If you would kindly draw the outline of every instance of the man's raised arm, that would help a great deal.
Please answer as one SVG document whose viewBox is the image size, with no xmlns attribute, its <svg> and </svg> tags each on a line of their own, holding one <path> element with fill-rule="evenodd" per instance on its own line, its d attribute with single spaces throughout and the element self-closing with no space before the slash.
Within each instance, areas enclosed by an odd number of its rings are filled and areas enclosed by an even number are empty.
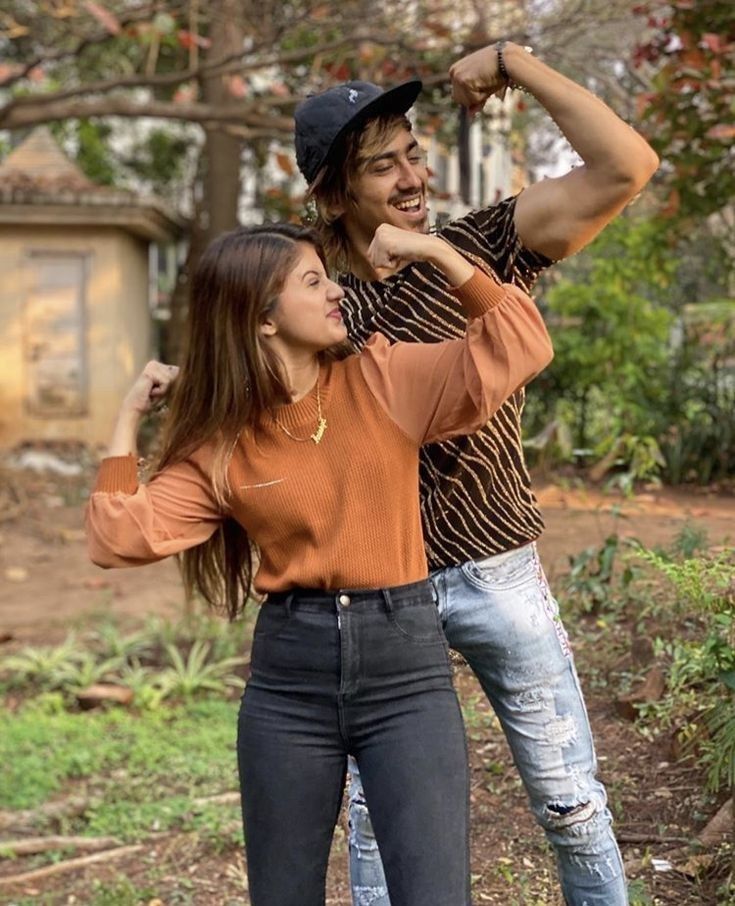
<svg viewBox="0 0 735 906">
<path fill-rule="evenodd" d="M 454 100 L 476 113 L 490 96 L 503 91 L 508 79 L 532 94 L 547 111 L 584 162 L 561 177 L 546 179 L 531 186 L 518 197 L 515 209 L 515 226 L 525 247 L 556 260 L 573 254 L 593 239 L 647 183 L 657 168 L 659 158 L 645 140 L 592 93 L 549 67 L 519 46 L 508 42 L 498 51 L 498 45 L 488 46 L 461 59 L 450 68 Z"/>
</svg>

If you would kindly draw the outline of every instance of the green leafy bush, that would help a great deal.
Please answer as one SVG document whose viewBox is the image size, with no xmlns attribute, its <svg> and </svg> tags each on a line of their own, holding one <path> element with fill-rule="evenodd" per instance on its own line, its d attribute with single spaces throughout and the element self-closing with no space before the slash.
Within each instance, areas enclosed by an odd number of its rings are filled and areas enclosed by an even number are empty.
<svg viewBox="0 0 735 906">
<path fill-rule="evenodd" d="M 593 463 L 599 477 L 612 473 L 612 481 L 628 493 L 636 481 L 662 478 L 671 484 L 686 481 L 705 483 L 735 476 L 735 303 L 723 300 L 730 275 L 723 269 L 710 273 L 710 263 L 722 241 L 710 235 L 708 248 L 697 246 L 697 252 L 673 245 L 666 222 L 624 215 L 610 225 L 581 255 L 563 264 L 547 277 L 543 303 L 555 347 L 555 360 L 536 380 L 528 395 L 526 422 L 529 454 L 548 461 L 549 451 L 565 458 Z M 553 424 L 553 439 L 570 436 L 572 443 L 540 446 L 539 439 L 546 439 Z"/>
<path fill-rule="evenodd" d="M 83 658 L 83 653 L 74 634 L 70 634 L 60 646 L 26 647 L 16 654 L 7 656 L 0 660 L 0 675 L 4 676 L 5 683 L 14 687 L 29 685 L 36 689 L 50 689 L 58 687 L 58 678 L 61 672 L 74 670 Z"/>
<path fill-rule="evenodd" d="M 712 557 L 700 556 L 677 560 L 652 551 L 641 550 L 640 557 L 663 576 L 674 593 L 674 602 L 679 611 L 701 621 L 700 630 L 688 639 L 677 638 L 657 641 L 657 653 L 666 657 L 668 665 L 666 693 L 661 701 L 640 705 L 641 719 L 654 721 L 663 726 L 676 727 L 682 740 L 697 740 L 702 762 L 708 767 L 708 780 L 712 790 L 735 786 L 735 585 L 733 581 L 733 553 L 727 551 Z"/>
<path fill-rule="evenodd" d="M 242 679 L 232 671 L 246 662 L 243 658 L 233 657 L 217 660 L 210 660 L 211 644 L 202 640 L 196 640 L 185 658 L 176 647 L 169 644 L 166 649 L 170 665 L 160 673 L 159 680 L 165 697 L 188 698 L 203 692 L 223 692 L 230 688 L 241 688 L 245 685 Z"/>
<path fill-rule="evenodd" d="M 180 622 L 152 621 L 141 631 L 124 636 L 114 624 L 105 622 L 82 640 L 71 633 L 62 644 L 54 647 L 29 647 L 0 659 L 0 682 L 7 688 L 12 688 L 30 695 L 56 691 L 71 704 L 80 691 L 92 685 L 107 681 L 133 690 L 135 707 L 154 710 L 166 699 L 181 699 L 214 693 L 224 695 L 245 685 L 237 671 L 245 665 L 252 623 L 248 619 L 231 624 L 212 617 L 196 616 Z"/>
<path fill-rule="evenodd" d="M 620 563 L 620 556 L 624 549 L 636 543 L 626 540 L 622 540 L 616 532 L 607 537 L 601 546 L 590 546 L 576 555 L 569 557 L 569 572 L 564 583 L 564 598 L 572 604 L 576 611 L 584 613 L 598 613 L 603 610 L 614 611 L 625 605 L 628 589 L 635 576 L 634 570 L 629 562 Z"/>
</svg>

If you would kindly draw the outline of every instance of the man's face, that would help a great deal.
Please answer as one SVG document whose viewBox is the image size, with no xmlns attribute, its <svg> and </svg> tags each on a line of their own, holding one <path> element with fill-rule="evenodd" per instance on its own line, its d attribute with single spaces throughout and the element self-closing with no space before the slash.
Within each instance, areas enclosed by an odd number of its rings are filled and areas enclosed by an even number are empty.
<svg viewBox="0 0 735 906">
<path fill-rule="evenodd" d="M 429 227 L 426 194 L 428 175 L 423 154 L 413 134 L 405 128 L 399 128 L 385 146 L 361 160 L 351 186 L 355 202 L 349 205 L 343 214 L 343 220 L 349 236 L 360 237 L 369 244 L 378 225 L 388 223 L 397 227 L 426 233 Z"/>
</svg>

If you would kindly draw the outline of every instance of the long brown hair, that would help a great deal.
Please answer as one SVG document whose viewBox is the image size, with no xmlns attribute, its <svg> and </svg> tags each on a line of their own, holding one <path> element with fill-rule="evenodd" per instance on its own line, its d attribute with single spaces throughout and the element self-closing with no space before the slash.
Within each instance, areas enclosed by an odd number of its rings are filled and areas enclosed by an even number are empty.
<svg viewBox="0 0 735 906">
<path fill-rule="evenodd" d="M 194 272 L 183 362 L 175 387 L 157 471 L 181 461 L 206 444 L 213 447 L 211 478 L 216 501 L 225 508 L 229 491 L 227 476 L 230 457 L 244 428 L 256 431 L 262 415 L 291 399 L 279 357 L 263 342 L 259 327 L 277 305 L 284 283 L 299 258 L 298 243 L 310 243 L 325 260 L 315 231 L 291 224 L 271 224 L 254 227 L 241 227 L 218 237 L 207 248 Z M 243 608 L 250 591 L 253 572 L 253 547 L 243 526 L 228 517 L 208 541 L 183 553 L 179 561 L 187 593 L 197 592 L 214 609 L 225 610 L 233 620 Z"/>
<path fill-rule="evenodd" d="M 341 216 L 335 216 L 333 212 L 356 204 L 353 183 L 366 159 L 379 152 L 392 138 L 400 128 L 412 132 L 411 122 L 404 114 L 388 113 L 369 119 L 359 128 L 348 133 L 338 153 L 333 152 L 330 160 L 319 173 L 307 192 L 306 201 L 312 205 L 313 211 L 310 221 L 320 240 L 329 266 L 340 272 L 346 272 L 352 269 L 350 263 L 350 247 Z"/>
</svg>

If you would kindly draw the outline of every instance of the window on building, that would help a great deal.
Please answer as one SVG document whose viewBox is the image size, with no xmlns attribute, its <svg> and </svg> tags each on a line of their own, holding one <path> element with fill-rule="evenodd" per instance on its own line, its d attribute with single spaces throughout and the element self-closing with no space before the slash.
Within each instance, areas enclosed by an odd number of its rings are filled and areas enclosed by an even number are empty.
<svg viewBox="0 0 735 906">
<path fill-rule="evenodd" d="M 87 257 L 81 254 L 30 252 L 27 257 L 27 292 L 23 313 L 25 373 L 25 398 L 28 411 L 38 416 L 77 416 L 85 413 L 87 406 L 87 369 L 85 345 Z"/>
</svg>

